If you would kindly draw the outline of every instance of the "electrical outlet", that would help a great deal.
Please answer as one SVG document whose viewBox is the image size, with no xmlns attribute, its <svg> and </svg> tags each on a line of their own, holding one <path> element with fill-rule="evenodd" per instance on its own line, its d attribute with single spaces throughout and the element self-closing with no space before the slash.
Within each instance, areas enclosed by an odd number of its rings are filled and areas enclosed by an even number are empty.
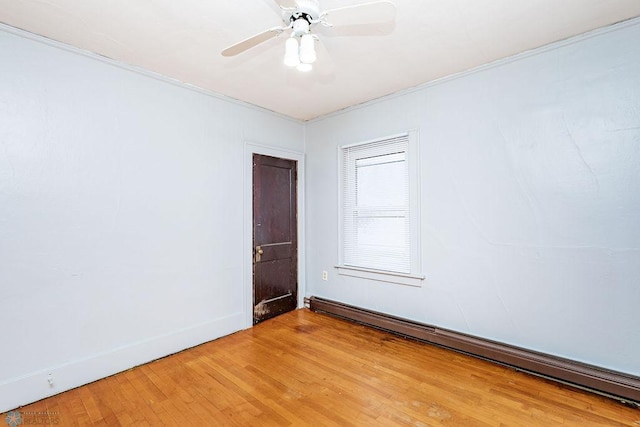
<svg viewBox="0 0 640 427">
<path fill-rule="evenodd" d="M 322 279 L 323 281 L 327 281 L 328 279 L 328 272 L 326 271 L 322 271 Z"/>
</svg>

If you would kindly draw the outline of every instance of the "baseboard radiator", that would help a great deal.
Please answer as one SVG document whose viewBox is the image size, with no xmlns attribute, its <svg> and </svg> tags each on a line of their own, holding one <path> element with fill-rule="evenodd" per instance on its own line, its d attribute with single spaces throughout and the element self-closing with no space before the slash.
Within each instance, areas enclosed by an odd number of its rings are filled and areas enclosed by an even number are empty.
<svg viewBox="0 0 640 427">
<path fill-rule="evenodd" d="M 630 375 L 582 363 L 460 333 L 344 304 L 316 297 L 308 298 L 309 308 L 313 311 L 328 314 L 387 331 L 410 338 L 444 347 L 511 367 L 523 371 L 594 392 L 616 399 L 627 405 L 638 408 L 640 404 L 640 377 Z"/>
</svg>

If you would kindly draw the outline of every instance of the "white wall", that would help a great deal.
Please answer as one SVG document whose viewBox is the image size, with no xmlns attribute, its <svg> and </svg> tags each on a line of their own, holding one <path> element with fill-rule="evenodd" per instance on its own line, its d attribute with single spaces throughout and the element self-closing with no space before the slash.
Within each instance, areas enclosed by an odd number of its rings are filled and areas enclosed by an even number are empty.
<svg viewBox="0 0 640 427">
<path fill-rule="evenodd" d="M 319 296 L 637 375 L 640 371 L 640 110 L 640 20 L 590 37 L 582 37 L 467 74 L 314 121 L 307 125 L 307 294 Z M 421 288 L 337 276 L 333 267 L 337 262 L 338 240 L 336 147 L 413 129 L 419 129 L 421 149 L 422 265 L 426 279 Z M 322 269 L 330 271 L 328 282 L 321 281 Z"/>
<path fill-rule="evenodd" d="M 304 125 L 270 113 L 191 90 L 27 37 L 4 27 L 0 31 L 0 285 L 0 337 L 3 343 L 0 358 L 0 412 L 246 327 L 243 296 L 243 234 L 246 228 L 242 218 L 246 140 L 295 151 L 304 151 Z M 47 385 L 47 373 L 54 374 L 54 387 Z"/>
<path fill-rule="evenodd" d="M 640 294 L 640 24 L 636 23 L 557 47 L 303 125 L 267 112 L 187 89 L 10 31 L 0 30 L 0 334 L 3 343 L 0 358 L 0 412 L 245 327 L 246 321 L 243 283 L 247 257 L 243 255 L 246 225 L 241 214 L 245 190 L 246 141 L 301 153 L 306 147 L 306 227 L 307 295 L 317 295 L 634 374 L 640 374 L 640 316 L 637 309 Z M 423 271 L 427 277 L 421 289 L 337 276 L 337 146 L 400 132 L 417 127 L 421 135 Z M 330 272 L 328 282 L 321 281 L 322 269 Z M 49 372 L 54 374 L 53 388 L 46 381 Z"/>
</svg>

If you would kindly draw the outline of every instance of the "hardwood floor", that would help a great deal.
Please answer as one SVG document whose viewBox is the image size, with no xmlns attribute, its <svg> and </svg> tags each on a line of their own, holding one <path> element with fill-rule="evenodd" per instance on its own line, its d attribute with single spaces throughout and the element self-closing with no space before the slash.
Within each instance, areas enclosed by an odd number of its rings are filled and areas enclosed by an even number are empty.
<svg viewBox="0 0 640 427">
<path fill-rule="evenodd" d="M 303 425 L 522 426 L 640 426 L 640 410 L 629 408 L 607 398 L 571 388 L 447 350 L 408 340 L 376 330 L 305 310 L 298 310 L 262 323 L 251 329 L 231 335 L 18 409 L 25 424 L 90 425 L 173 425 L 177 426 L 248 425 Z M 5 421 L 6 414 L 2 414 L 0 424 Z"/>
</svg>

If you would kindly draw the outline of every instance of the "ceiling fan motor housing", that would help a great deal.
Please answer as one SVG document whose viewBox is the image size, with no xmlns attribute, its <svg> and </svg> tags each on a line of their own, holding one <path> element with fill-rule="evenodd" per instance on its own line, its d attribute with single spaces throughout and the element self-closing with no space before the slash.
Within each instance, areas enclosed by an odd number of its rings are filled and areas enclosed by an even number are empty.
<svg viewBox="0 0 640 427">
<path fill-rule="evenodd" d="M 311 25 L 317 22 L 320 16 L 319 4 L 317 0 L 296 0 L 297 8 L 293 10 L 283 10 L 283 21 L 286 23 L 293 22 L 293 30 L 296 36 L 299 36 L 308 33 Z"/>
<path fill-rule="evenodd" d="M 292 17 L 293 23 L 293 32 L 296 36 L 300 36 L 306 34 L 310 32 L 310 23 L 304 15 L 297 18 Z"/>
</svg>

